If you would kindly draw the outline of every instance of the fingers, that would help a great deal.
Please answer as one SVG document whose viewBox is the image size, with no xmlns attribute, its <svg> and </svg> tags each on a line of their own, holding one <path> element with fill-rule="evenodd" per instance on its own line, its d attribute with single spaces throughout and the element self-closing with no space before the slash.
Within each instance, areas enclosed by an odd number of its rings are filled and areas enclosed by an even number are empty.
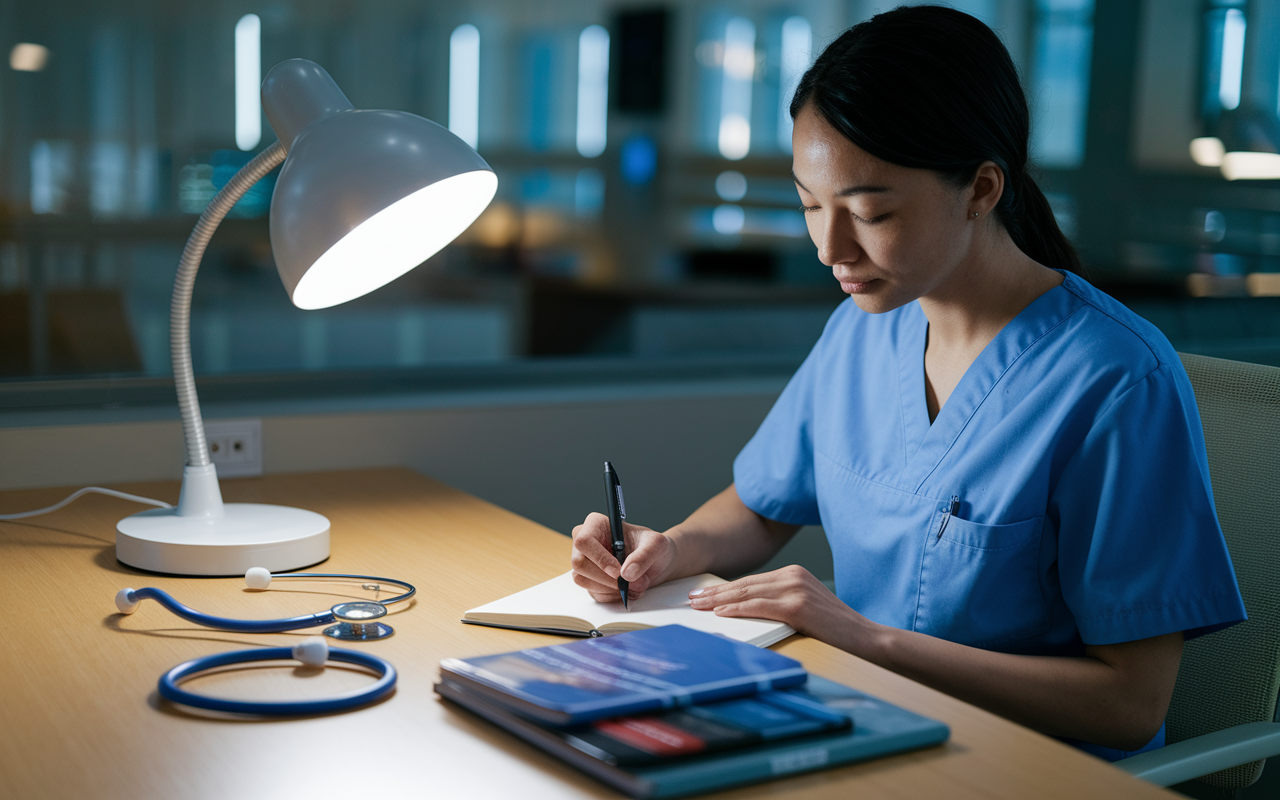
<svg viewBox="0 0 1280 800">
<path fill-rule="evenodd" d="M 605 583 L 618 577 L 620 566 L 612 551 L 608 518 L 598 513 L 591 513 L 581 525 L 574 528 L 573 535 L 573 554 L 570 561 L 575 573 L 580 573 L 601 583 Z"/>
<path fill-rule="evenodd" d="M 778 620 L 791 623 L 800 617 L 817 596 L 830 594 L 811 574 L 799 567 L 787 567 L 773 572 L 748 576 L 735 581 L 690 592 L 691 606 L 697 610 L 712 611 L 720 616 L 749 617 Z"/>
<path fill-rule="evenodd" d="M 586 590 L 595 601 L 604 603 L 619 602 L 620 598 L 617 582 L 621 567 L 612 551 L 612 539 L 608 518 L 598 513 L 592 513 L 573 532 L 573 552 L 571 556 L 571 564 L 574 582 Z M 635 600 L 647 587 L 647 581 L 642 581 L 630 588 L 629 597 Z M 635 531 L 648 530 L 632 526 L 627 526 Z M 627 538 L 634 542 L 636 537 L 632 535 Z"/>
<path fill-rule="evenodd" d="M 773 574 L 767 573 L 763 575 L 750 575 L 728 583 L 693 590 L 689 594 L 693 608 L 710 610 L 730 603 L 743 601 L 754 595 L 759 596 L 765 593 L 760 591 L 766 583 L 770 582 L 766 576 Z"/>
<path fill-rule="evenodd" d="M 650 586 L 660 568 L 658 564 L 668 557 L 669 540 L 659 535 L 633 537 L 635 544 L 622 565 L 619 575 L 639 591 L 643 592 Z"/>
<path fill-rule="evenodd" d="M 623 523 L 627 555 L 623 564 L 619 565 L 612 548 L 612 538 L 608 518 L 598 513 L 592 513 L 573 532 L 573 550 L 571 561 L 575 583 L 584 588 L 599 602 L 612 602 L 618 599 L 617 581 L 620 576 L 629 583 L 629 597 L 637 600 L 648 588 L 661 582 L 673 556 L 673 544 L 666 536 L 641 526 Z"/>
</svg>

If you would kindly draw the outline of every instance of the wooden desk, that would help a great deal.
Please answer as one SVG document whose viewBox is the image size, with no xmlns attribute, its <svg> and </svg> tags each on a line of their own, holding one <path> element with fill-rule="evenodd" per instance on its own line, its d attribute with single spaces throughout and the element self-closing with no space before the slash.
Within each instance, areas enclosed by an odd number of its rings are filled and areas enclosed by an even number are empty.
<svg viewBox="0 0 1280 800">
<path fill-rule="evenodd" d="M 460 625 L 462 611 L 557 575 L 567 569 L 570 540 L 523 518 L 403 469 L 391 469 L 224 481 L 227 501 L 287 503 L 326 514 L 332 522 L 332 556 L 322 569 L 405 578 L 419 587 L 416 605 L 391 616 L 395 637 L 358 646 L 388 658 L 400 672 L 399 688 L 386 702 L 356 712 L 320 718 L 268 722 L 199 718 L 159 702 L 155 682 L 165 670 L 190 658 L 247 646 L 292 644 L 305 634 L 232 635 L 188 625 L 150 601 L 129 617 L 117 616 L 111 598 L 122 587 L 156 586 L 201 611 L 228 616 L 268 618 L 316 611 L 338 602 L 331 585 L 279 582 L 268 594 L 247 592 L 238 580 L 151 576 L 124 567 L 114 557 L 114 524 L 138 506 L 93 494 L 56 513 L 0 526 L 0 593 L 5 619 L 0 646 L 0 796 L 13 800 L 32 798 L 210 798 L 535 798 L 618 797 L 613 791 L 441 700 L 431 692 L 440 659 L 505 651 L 555 641 L 548 636 Z M 819 673 L 950 724 L 951 742 L 928 750 L 738 789 L 716 797 L 895 798 L 1149 798 L 1173 796 L 1080 752 L 812 640 L 794 637 L 777 648 Z M 364 674 L 331 667 L 322 671 L 281 666 L 201 679 L 202 690 L 240 697 L 321 696 L 373 680 Z M 66 489 L 0 492 L 0 513 L 44 507 L 67 495 Z M 170 482 L 121 486 L 126 490 L 176 503 L 179 485 Z"/>
</svg>

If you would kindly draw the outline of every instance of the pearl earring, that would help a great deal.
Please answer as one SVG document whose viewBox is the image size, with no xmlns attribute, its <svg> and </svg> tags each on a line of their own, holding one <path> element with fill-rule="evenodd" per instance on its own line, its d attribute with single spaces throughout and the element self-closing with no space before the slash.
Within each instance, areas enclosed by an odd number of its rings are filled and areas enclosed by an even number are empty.
<svg viewBox="0 0 1280 800">
<path fill-rule="evenodd" d="M 976 211 L 972 213 L 972 217 L 976 219 L 979 215 L 979 212 L 976 212 Z"/>
</svg>

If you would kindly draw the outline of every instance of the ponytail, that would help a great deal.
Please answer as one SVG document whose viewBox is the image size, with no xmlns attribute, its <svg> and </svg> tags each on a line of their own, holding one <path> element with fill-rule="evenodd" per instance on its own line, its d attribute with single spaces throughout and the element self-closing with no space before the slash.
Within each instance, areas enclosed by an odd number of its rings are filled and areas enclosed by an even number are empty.
<svg viewBox="0 0 1280 800">
<path fill-rule="evenodd" d="M 997 214 L 1011 238 L 1022 252 L 1039 263 L 1052 268 L 1080 274 L 1082 269 L 1078 253 L 1059 227 L 1047 198 L 1029 175 L 1023 175 L 1021 188 L 1013 193 L 1010 212 L 1002 214 L 1003 196 Z M 1012 193 L 1006 190 L 1006 196 Z"/>
<path fill-rule="evenodd" d="M 1078 255 L 1057 224 L 1048 201 L 1028 173 L 1029 110 L 1015 66 L 1001 41 L 985 24 L 962 12 L 939 6 L 906 6 L 878 15 L 847 30 L 822 53 L 800 80 L 789 109 L 793 118 L 809 105 L 842 135 L 873 156 L 904 167 L 934 170 L 947 182 L 959 188 L 970 184 L 983 162 L 995 162 L 1004 173 L 1005 187 L 995 214 L 1016 245 L 1027 255 L 1047 267 L 1078 273 L 1081 267 Z"/>
</svg>

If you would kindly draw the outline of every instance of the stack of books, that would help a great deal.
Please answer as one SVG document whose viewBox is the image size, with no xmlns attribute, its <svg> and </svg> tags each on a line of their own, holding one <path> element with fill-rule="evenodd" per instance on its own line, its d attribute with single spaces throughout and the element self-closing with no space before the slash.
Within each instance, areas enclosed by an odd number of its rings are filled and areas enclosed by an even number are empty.
<svg viewBox="0 0 1280 800">
<path fill-rule="evenodd" d="M 938 744 L 950 736 L 947 726 L 827 680 L 808 675 L 799 662 L 771 651 L 676 624 L 491 656 L 442 661 L 437 693 L 632 797 L 685 796 Z"/>
</svg>

